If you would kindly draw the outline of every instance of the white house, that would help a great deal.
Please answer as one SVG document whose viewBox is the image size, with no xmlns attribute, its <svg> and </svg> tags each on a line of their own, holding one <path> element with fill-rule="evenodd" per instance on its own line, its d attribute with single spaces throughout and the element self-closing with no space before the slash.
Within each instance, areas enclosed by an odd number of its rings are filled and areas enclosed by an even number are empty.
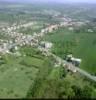
<svg viewBox="0 0 96 100">
<path fill-rule="evenodd" d="M 13 48 L 16 50 L 18 50 L 18 47 L 16 46 Z"/>
<path fill-rule="evenodd" d="M 67 55 L 66 59 L 69 63 L 70 62 L 76 66 L 79 66 L 82 61 L 82 60 L 78 58 L 74 58 L 72 55 L 72 54 L 68 55 Z"/>
<path fill-rule="evenodd" d="M 42 28 L 41 33 L 44 33 L 45 31 L 45 29 L 43 29 Z"/>
<path fill-rule="evenodd" d="M 92 29 L 88 29 L 88 32 L 92 33 L 94 31 Z"/>
<path fill-rule="evenodd" d="M 51 49 L 51 48 L 53 44 L 49 42 L 43 41 L 41 42 L 41 46 L 42 46 L 46 49 Z"/>
<path fill-rule="evenodd" d="M 81 59 L 72 57 L 71 59 L 72 63 L 76 66 L 79 66 L 82 60 Z"/>
<path fill-rule="evenodd" d="M 73 27 L 69 27 L 68 30 L 73 31 L 75 29 Z"/>
<path fill-rule="evenodd" d="M 71 60 L 73 61 L 77 61 L 77 62 L 81 63 L 82 60 L 81 59 L 72 57 Z"/>
<path fill-rule="evenodd" d="M 52 47 L 52 43 L 50 43 L 46 42 L 45 44 L 45 48 L 48 49 L 50 49 Z"/>
</svg>

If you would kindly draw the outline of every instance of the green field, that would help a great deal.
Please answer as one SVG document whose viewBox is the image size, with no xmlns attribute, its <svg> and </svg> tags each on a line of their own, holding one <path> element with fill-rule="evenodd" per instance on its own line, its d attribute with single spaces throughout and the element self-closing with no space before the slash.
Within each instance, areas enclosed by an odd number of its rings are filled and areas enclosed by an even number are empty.
<svg viewBox="0 0 96 100">
<path fill-rule="evenodd" d="M 82 60 L 82 62 L 80 67 L 85 70 L 93 74 L 96 74 L 96 37 L 95 39 L 96 35 L 95 33 L 77 33 L 73 31 L 74 32 L 70 31 L 66 30 L 68 29 L 60 29 L 55 32 L 49 34 L 44 37 L 44 40 L 51 41 L 54 45 L 54 47 L 52 49 L 53 53 L 57 54 L 58 55 L 63 58 L 64 58 L 66 54 L 68 54 L 72 53 L 75 57 L 83 59 Z"/>
<path fill-rule="evenodd" d="M 35 49 L 34 51 L 33 49 L 29 47 L 25 47 L 20 50 L 22 55 L 19 57 L 17 57 L 13 55 L 8 55 L 10 54 L 3 56 L 3 59 L 4 63 L 1 63 L 0 66 L 0 98 L 12 98 L 16 97 L 18 98 L 22 98 L 26 97 L 26 95 L 29 90 L 30 86 L 32 87 L 34 84 L 34 80 L 36 80 L 39 70 L 44 66 L 46 69 L 47 64 L 49 63 L 45 61 L 44 59 L 47 59 L 41 55 L 36 55 Z M 29 53 L 32 53 L 32 55 L 30 56 L 26 54 L 28 49 Z M 27 56 L 22 56 L 25 54 Z M 33 50 L 33 52 L 29 52 L 31 51 Z M 44 63 L 46 62 L 46 66 Z"/>
</svg>

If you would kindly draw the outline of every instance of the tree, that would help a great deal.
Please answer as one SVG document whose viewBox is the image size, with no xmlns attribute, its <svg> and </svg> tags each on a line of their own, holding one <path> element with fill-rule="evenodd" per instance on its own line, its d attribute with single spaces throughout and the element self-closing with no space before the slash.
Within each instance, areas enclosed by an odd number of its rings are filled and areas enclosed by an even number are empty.
<svg viewBox="0 0 96 100">
<path fill-rule="evenodd" d="M 60 78 L 64 78 L 66 76 L 67 72 L 67 70 L 62 66 L 60 66 Z"/>
</svg>

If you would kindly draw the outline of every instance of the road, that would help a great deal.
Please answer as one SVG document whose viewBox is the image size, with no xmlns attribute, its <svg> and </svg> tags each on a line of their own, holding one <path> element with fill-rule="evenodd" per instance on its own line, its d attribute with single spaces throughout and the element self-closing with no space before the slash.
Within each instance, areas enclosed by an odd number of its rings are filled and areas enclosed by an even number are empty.
<svg viewBox="0 0 96 100">
<path fill-rule="evenodd" d="M 95 83 L 96 81 L 96 76 L 93 76 L 87 72 L 81 69 L 76 67 L 76 70 L 81 74 L 94 81 Z"/>
<path fill-rule="evenodd" d="M 46 53 L 49 55 L 53 56 L 56 59 L 56 61 L 60 62 L 65 67 L 66 64 L 68 68 L 70 71 L 76 72 L 76 71 L 78 72 L 84 76 L 92 80 L 92 81 L 96 82 L 96 77 L 91 75 L 91 74 L 79 68 L 75 67 L 73 64 L 69 63 L 68 62 L 62 59 L 63 59 L 55 55 L 56 55 L 46 50 L 45 51 L 47 51 Z M 13 47 L 17 46 L 18 44 L 15 43 L 11 44 L 8 49 L 14 48 Z M 38 45 L 39 46 L 39 45 Z M 43 49 L 44 50 L 44 49 Z M 43 52 L 43 51 L 42 51 Z"/>
<path fill-rule="evenodd" d="M 77 67 L 76 67 L 73 65 L 69 63 L 61 58 L 50 52 L 47 52 L 47 54 L 54 57 L 57 61 L 61 62 L 62 66 L 63 64 L 65 68 L 65 64 L 66 65 L 70 66 L 70 70 L 72 71 L 75 70 L 81 74 L 82 75 L 88 78 L 89 79 L 90 79 L 95 82 L 96 82 L 96 77 L 91 75 L 91 74 Z M 19 45 L 15 43 L 13 44 L 8 48 L 10 49 L 17 45 Z"/>
<path fill-rule="evenodd" d="M 54 53 L 46 52 L 50 55 L 53 56 L 56 60 L 61 61 L 62 65 L 64 65 L 65 68 L 65 65 L 69 65 L 70 67 L 71 72 L 72 70 L 76 70 L 78 72 L 82 75 L 95 82 L 96 82 L 96 76 L 93 76 L 89 73 L 79 68 L 74 66 L 73 64 L 69 63 L 61 58 L 53 54 Z"/>
</svg>

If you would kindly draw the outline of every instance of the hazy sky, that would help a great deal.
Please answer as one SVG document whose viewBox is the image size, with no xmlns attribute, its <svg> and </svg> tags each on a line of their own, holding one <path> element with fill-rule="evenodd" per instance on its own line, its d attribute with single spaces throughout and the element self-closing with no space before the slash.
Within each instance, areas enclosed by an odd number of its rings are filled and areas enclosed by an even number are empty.
<svg viewBox="0 0 96 100">
<path fill-rule="evenodd" d="M 96 3 L 96 0 L 0 0 L 3 1 L 12 1 L 25 2 L 31 2 L 35 1 L 44 2 L 64 2 L 62 3 L 69 2 L 77 2 L 75 3 L 83 2 L 92 3 Z"/>
</svg>

